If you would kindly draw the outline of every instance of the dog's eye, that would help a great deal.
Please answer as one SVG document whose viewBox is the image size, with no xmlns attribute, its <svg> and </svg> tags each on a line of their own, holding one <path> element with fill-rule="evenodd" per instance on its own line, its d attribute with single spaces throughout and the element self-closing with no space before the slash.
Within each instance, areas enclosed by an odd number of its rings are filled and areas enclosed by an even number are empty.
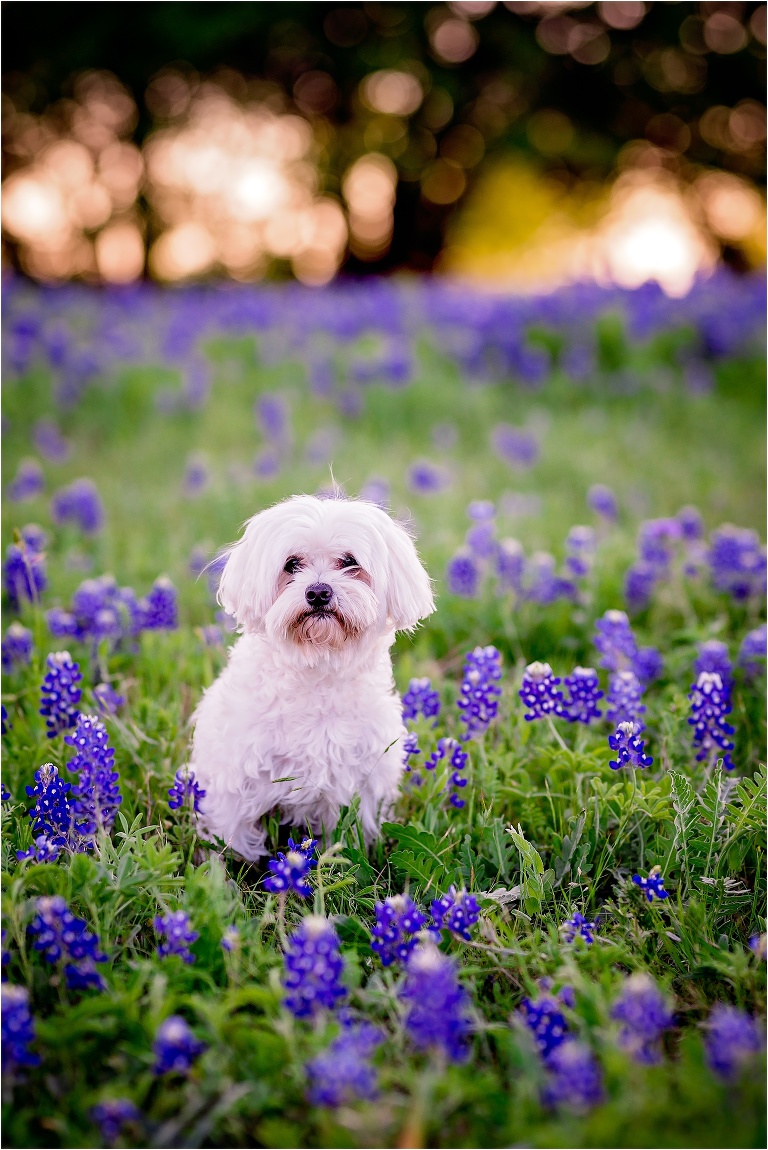
<svg viewBox="0 0 768 1150">
<path fill-rule="evenodd" d="M 292 575 L 300 569 L 302 565 L 301 560 L 295 556 L 291 556 L 286 562 L 283 571 Z"/>
<path fill-rule="evenodd" d="M 346 568 L 357 567 L 359 565 L 356 559 L 351 553 L 348 553 L 343 556 L 339 562 L 341 568 Z"/>
</svg>

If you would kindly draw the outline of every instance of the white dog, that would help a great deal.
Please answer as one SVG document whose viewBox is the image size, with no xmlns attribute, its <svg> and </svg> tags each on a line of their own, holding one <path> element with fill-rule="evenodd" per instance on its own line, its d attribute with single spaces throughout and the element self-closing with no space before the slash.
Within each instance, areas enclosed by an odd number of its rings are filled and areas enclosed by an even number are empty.
<svg viewBox="0 0 768 1150">
<path fill-rule="evenodd" d="M 403 766 L 401 701 L 395 690 L 389 651 L 397 630 L 411 630 L 435 609 L 430 582 L 407 532 L 374 503 L 297 496 L 255 515 L 229 554 L 219 585 L 219 600 L 244 632 L 232 650 L 226 669 L 205 693 L 193 717 L 196 724 L 190 766 L 207 793 L 200 806 L 203 827 L 248 861 L 266 853 L 262 817 L 277 807 L 283 823 L 329 832 L 337 825 L 340 809 L 359 794 L 362 826 L 367 842 L 375 838 L 395 799 Z"/>
</svg>

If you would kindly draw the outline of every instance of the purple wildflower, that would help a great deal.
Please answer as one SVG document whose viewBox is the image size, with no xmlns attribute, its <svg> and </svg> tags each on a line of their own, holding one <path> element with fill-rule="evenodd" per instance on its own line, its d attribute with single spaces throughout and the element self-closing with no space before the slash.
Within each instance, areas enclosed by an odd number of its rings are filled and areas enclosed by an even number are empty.
<svg viewBox="0 0 768 1150">
<path fill-rule="evenodd" d="M 612 489 L 602 484 L 594 484 L 589 489 L 587 495 L 588 507 L 602 518 L 610 522 L 616 521 L 618 514 L 618 508 L 615 496 Z"/>
<path fill-rule="evenodd" d="M 752 679 L 764 672 L 766 656 L 767 636 L 766 623 L 747 633 L 743 640 L 738 653 L 737 664 L 743 671 L 746 678 Z"/>
<path fill-rule="evenodd" d="M 103 713 L 112 715 L 125 704 L 125 697 L 114 691 L 110 684 L 106 682 L 102 682 L 94 688 L 93 693 L 99 708 Z"/>
<path fill-rule="evenodd" d="M 158 1076 L 170 1073 L 186 1075 L 194 1062 L 206 1048 L 206 1044 L 196 1038 L 186 1021 L 180 1016 L 170 1016 L 164 1020 L 158 1029 L 153 1045 L 153 1051 L 155 1058 L 153 1073 Z"/>
<path fill-rule="evenodd" d="M 141 1113 L 132 1101 L 124 1098 L 107 1099 L 95 1105 L 89 1112 L 89 1116 L 98 1127 L 105 1145 L 110 1146 L 114 1145 L 126 1125 L 141 1120 Z"/>
<path fill-rule="evenodd" d="M 468 1040 L 472 1028 L 469 1012 L 469 996 L 459 982 L 455 963 L 429 942 L 416 948 L 409 958 L 406 970 L 406 982 L 401 995 L 407 1005 L 405 1030 L 416 1049 L 440 1051 L 451 1061 L 462 1061 L 468 1053 Z"/>
<path fill-rule="evenodd" d="M 240 934 L 238 928 L 233 925 L 229 925 L 224 931 L 221 941 L 222 948 L 227 952 L 231 952 L 237 949 L 240 944 Z"/>
<path fill-rule="evenodd" d="M 18 861 L 33 860 L 38 863 L 52 863 L 57 860 L 61 852 L 61 847 L 53 840 L 42 834 L 36 838 L 33 846 L 25 850 L 16 850 L 16 857 Z"/>
<path fill-rule="evenodd" d="M 163 576 L 156 579 L 149 593 L 140 603 L 142 623 L 142 627 L 147 630 L 172 630 L 178 627 L 177 591 L 168 577 Z"/>
<path fill-rule="evenodd" d="M 79 716 L 78 704 L 83 693 L 77 685 L 83 678 L 77 663 L 73 662 L 68 651 L 62 651 L 49 654 L 46 661 L 48 669 L 41 687 L 41 705 L 39 713 L 46 718 L 47 738 L 54 738 L 59 733 L 75 726 Z"/>
<path fill-rule="evenodd" d="M 408 482 L 411 489 L 414 493 L 422 495 L 431 495 L 439 493 L 449 486 L 450 478 L 447 470 L 426 460 L 419 460 L 412 465 L 408 473 Z"/>
<path fill-rule="evenodd" d="M 321 1008 L 332 1010 L 347 993 L 341 982 L 344 963 L 339 950 L 339 940 L 334 927 L 327 919 L 313 914 L 305 917 L 299 927 L 290 938 L 288 948 L 285 954 L 285 972 L 283 978 L 283 986 L 286 992 L 283 1002 L 284 1006 L 297 1018 L 313 1017 Z"/>
<path fill-rule="evenodd" d="M 552 717 L 566 717 L 563 693 L 558 689 L 561 679 L 555 676 L 549 664 L 536 661 L 527 666 L 523 676 L 521 688 L 518 693 L 528 710 L 524 715 L 525 721 L 530 721 Z"/>
<path fill-rule="evenodd" d="M 652 647 L 639 648 L 632 662 L 632 669 L 643 687 L 656 680 L 662 675 L 664 667 L 664 661 L 659 651 Z"/>
<path fill-rule="evenodd" d="M 496 685 L 501 676 L 501 654 L 494 646 L 478 647 L 466 656 L 459 696 L 456 705 L 461 713 L 460 718 L 466 729 L 461 741 L 463 741 L 483 735 L 498 713 L 498 700 L 502 690 Z"/>
<path fill-rule="evenodd" d="M 457 793 L 469 783 L 462 773 L 468 761 L 468 755 L 457 740 L 447 737 L 438 740 L 436 749 L 424 763 L 424 768 L 429 771 L 435 770 L 440 762 L 444 761 L 448 757 L 451 774 L 446 789 L 451 789 L 450 803 L 459 810 L 465 805 Z"/>
<path fill-rule="evenodd" d="M 45 485 L 45 479 L 43 471 L 38 461 L 33 458 L 24 458 L 19 464 L 16 475 L 9 485 L 7 493 L 10 502 L 19 502 L 33 499 L 44 491 Z"/>
<path fill-rule="evenodd" d="M 725 524 L 711 533 L 709 550 L 706 557 L 712 572 L 712 579 L 715 589 L 727 593 L 738 602 L 765 593 L 766 563 L 765 549 L 760 546 L 758 536 L 754 531 Z"/>
<path fill-rule="evenodd" d="M 609 676 L 609 687 L 606 717 L 609 722 L 616 726 L 622 723 L 631 722 L 640 730 L 644 725 L 640 716 L 646 712 L 646 707 L 641 701 L 643 692 L 643 688 L 634 672 L 629 669 L 615 672 Z"/>
<path fill-rule="evenodd" d="M 269 869 L 271 873 L 264 881 L 264 888 L 271 893 L 280 894 L 293 891 L 303 897 L 309 897 L 313 891 L 307 880 L 311 870 L 318 865 L 314 857 L 315 849 L 315 840 L 303 840 L 310 845 L 305 849 L 302 844 L 296 844 L 290 839 L 287 853 L 278 852 L 277 858 L 269 861 Z"/>
<path fill-rule="evenodd" d="M 207 792 L 196 781 L 194 771 L 190 770 L 179 769 L 175 774 L 173 783 L 168 792 L 168 804 L 170 809 L 176 810 L 184 805 L 189 806 L 194 813 L 200 813 L 200 802 Z"/>
<path fill-rule="evenodd" d="M 561 926 L 564 936 L 565 943 L 572 943 L 577 939 L 581 939 L 586 945 L 592 945 L 594 941 L 593 933 L 597 923 L 587 921 L 585 917 L 579 912 L 575 912 L 572 917 L 564 922 Z"/>
<path fill-rule="evenodd" d="M 639 738 L 642 728 L 639 724 L 628 721 L 619 724 L 614 734 L 608 737 L 609 748 L 617 755 L 616 760 L 610 760 L 611 769 L 616 770 L 626 767 L 645 769 L 653 763 L 652 757 L 644 754 L 644 742 Z"/>
<path fill-rule="evenodd" d="M 535 999 L 524 998 L 521 1003 L 520 1011 L 522 1018 L 532 1035 L 542 1058 L 546 1063 L 554 1050 L 568 1037 L 568 1024 L 561 1008 L 564 999 L 562 994 L 559 999 L 547 995 L 543 995 Z"/>
<path fill-rule="evenodd" d="M 611 1016 L 622 1024 L 619 1040 L 620 1044 L 636 1061 L 646 1064 L 653 1064 L 659 1062 L 658 1042 L 665 1029 L 672 1025 L 673 1013 L 667 1000 L 651 977 L 643 972 L 636 972 L 627 979 L 611 1011 Z"/>
<path fill-rule="evenodd" d="M 195 957 L 188 948 L 199 938 L 199 933 L 192 928 L 188 914 L 181 910 L 173 912 L 169 912 L 164 916 L 157 916 L 153 921 L 154 928 L 157 934 L 165 936 L 165 941 L 160 944 L 157 949 L 157 956 L 161 958 L 177 954 L 187 964 L 195 963 Z"/>
<path fill-rule="evenodd" d="M 78 833 L 84 836 L 94 836 L 99 829 L 108 832 L 114 823 L 117 807 L 123 802 L 119 786 L 119 774 L 114 768 L 115 751 L 109 746 L 107 730 L 97 716 L 80 714 L 73 734 L 65 736 L 64 741 L 75 749 L 75 756 L 67 764 L 69 770 L 79 776 L 77 782 L 72 789 L 73 809 L 77 824 Z"/>
<path fill-rule="evenodd" d="M 416 905 L 408 895 L 395 895 L 387 897 L 383 902 L 377 902 L 375 908 L 376 919 L 371 936 L 371 948 L 379 957 L 385 967 L 396 961 L 404 963 L 418 943 L 417 935 L 424 927 L 428 918 Z"/>
<path fill-rule="evenodd" d="M 598 701 L 604 697 L 604 692 L 599 689 L 599 683 L 597 673 L 593 668 L 585 668 L 577 666 L 570 676 L 565 677 L 564 684 L 570 693 L 570 697 L 566 705 L 567 711 L 567 717 L 570 722 L 580 722 L 588 725 L 594 719 L 599 719 L 603 713 L 597 707 Z"/>
<path fill-rule="evenodd" d="M 596 543 L 595 532 L 592 527 L 578 525 L 571 528 L 566 539 L 566 546 L 567 556 L 565 562 L 569 572 L 574 578 L 582 578 L 587 576 L 592 568 Z"/>
<path fill-rule="evenodd" d="M 637 655 L 637 644 L 626 613 L 619 610 L 608 610 L 595 624 L 594 644 L 601 656 L 600 666 L 614 672 L 630 668 Z"/>
<path fill-rule="evenodd" d="M 92 480 L 81 477 L 53 494 L 51 505 L 51 514 L 54 521 L 60 525 L 71 523 L 77 526 L 86 534 L 97 534 L 103 529 L 104 509 L 96 487 Z"/>
<path fill-rule="evenodd" d="M 494 428 L 491 435 L 491 440 L 494 451 L 501 460 L 517 469 L 526 469 L 531 467 L 537 462 L 540 452 L 539 445 L 536 438 L 532 433 L 505 423 L 499 423 Z"/>
<path fill-rule="evenodd" d="M 500 593 L 510 591 L 519 595 L 521 591 L 526 562 L 523 547 L 516 539 L 506 538 L 500 541 L 496 554 L 496 571 Z"/>
<path fill-rule="evenodd" d="M 375 1026 L 366 1022 L 355 1024 L 346 1024 L 327 1049 L 307 1063 L 306 1070 L 309 1082 L 307 1098 L 312 1105 L 335 1107 L 361 1099 L 370 1100 L 376 1095 L 376 1073 L 369 1060 L 375 1049 L 381 1042 L 383 1036 Z"/>
<path fill-rule="evenodd" d="M 663 900 L 669 897 L 669 893 L 664 888 L 664 880 L 659 866 L 654 866 L 646 878 L 639 875 L 633 875 L 631 881 L 641 889 L 645 895 L 649 903 L 653 902 L 654 897 L 659 900 Z"/>
<path fill-rule="evenodd" d="M 3 567 L 3 578 L 4 586 L 9 602 L 10 609 L 15 613 L 19 611 L 23 601 L 37 602 L 47 585 L 47 577 L 44 554 L 30 547 L 22 538 L 18 543 L 9 544 L 6 550 L 6 557 Z"/>
<path fill-rule="evenodd" d="M 207 462 L 205 457 L 196 454 L 189 457 L 186 464 L 182 487 L 184 495 L 190 498 L 194 498 L 202 494 L 206 489 L 210 481 L 210 476 Z"/>
<path fill-rule="evenodd" d="M 33 643 L 31 631 L 15 620 L 10 624 L 2 641 L 2 668 L 5 673 L 11 673 L 19 667 L 27 665 L 30 661 Z"/>
<path fill-rule="evenodd" d="M 715 1074 L 727 1081 L 733 1081 L 755 1063 L 755 1059 L 765 1047 L 757 1020 L 735 1007 L 718 1003 L 713 1008 L 708 1020 L 705 1044 L 708 1063 Z"/>
<path fill-rule="evenodd" d="M 722 756 L 722 766 L 727 770 L 735 769 L 730 755 L 735 746 L 730 736 L 734 734 L 734 729 L 725 718 L 732 710 L 729 692 L 718 673 L 705 671 L 700 673 L 688 696 L 691 701 L 691 714 L 687 722 L 694 727 L 693 744 L 698 750 L 695 761 L 704 761 L 711 765 Z"/>
<path fill-rule="evenodd" d="M 547 1063 L 548 1076 L 543 1092 L 543 1101 L 546 1106 L 554 1108 L 562 1107 L 578 1112 L 584 1111 L 600 1103 L 604 1096 L 601 1069 L 593 1052 L 583 1043 L 570 1039 L 558 1046 L 552 1053 Z"/>
<path fill-rule="evenodd" d="M 35 425 L 33 435 L 36 448 L 45 459 L 53 463 L 61 463 L 66 461 L 70 453 L 70 446 L 53 420 L 46 418 L 41 418 Z"/>
<path fill-rule="evenodd" d="M 78 849 L 74 846 L 74 812 L 69 793 L 72 788 L 71 784 L 62 780 L 59 775 L 58 769 L 53 763 L 45 763 L 35 773 L 33 786 L 26 786 L 26 792 L 29 798 L 35 798 L 35 804 L 29 811 L 29 816 L 32 823 L 32 833 L 36 840 L 42 835 L 52 844 L 60 848 Z"/>
<path fill-rule="evenodd" d="M 658 577 L 658 571 L 650 564 L 638 561 L 627 570 L 624 581 L 624 598 L 630 613 L 636 614 L 644 610 L 649 606 Z"/>
<path fill-rule="evenodd" d="M 726 690 L 730 690 L 733 678 L 733 665 L 731 661 L 727 645 L 723 642 L 718 640 L 708 640 L 699 644 L 698 649 L 698 654 L 693 666 L 695 680 L 703 672 L 719 674 L 723 685 Z"/>
<path fill-rule="evenodd" d="M 26 988 L 4 981 L 0 987 L 0 1006 L 2 1037 L 3 1072 L 15 1079 L 20 1068 L 37 1066 L 42 1061 L 40 1057 L 28 1048 L 36 1041 L 35 1024 L 29 1008 L 29 994 Z"/>
<path fill-rule="evenodd" d="M 456 888 L 453 884 L 446 894 L 431 902 L 431 910 L 434 923 L 438 931 L 446 928 L 452 933 L 467 941 L 471 941 L 470 928 L 477 923 L 480 913 L 480 908 L 476 897 L 464 890 L 457 893 Z"/>
<path fill-rule="evenodd" d="M 440 697 L 438 692 L 432 688 L 430 678 L 411 679 L 408 689 L 402 697 L 403 709 L 403 720 L 408 721 L 416 720 L 421 713 L 426 718 L 432 718 L 436 720 L 440 712 Z"/>
<path fill-rule="evenodd" d="M 460 549 L 449 561 L 446 568 L 446 581 L 449 593 L 466 598 L 474 598 L 478 592 L 480 580 L 480 572 L 476 560 L 468 549 Z"/>
<path fill-rule="evenodd" d="M 103 978 L 96 969 L 95 963 L 106 961 L 106 956 L 100 952 L 98 936 L 88 930 L 85 920 L 78 918 L 71 912 L 62 896 L 56 895 L 39 898 L 35 901 L 36 915 L 28 928 L 31 935 L 36 936 L 33 945 L 50 963 L 63 963 L 67 985 L 72 989 L 104 989 L 105 985 Z"/>
</svg>

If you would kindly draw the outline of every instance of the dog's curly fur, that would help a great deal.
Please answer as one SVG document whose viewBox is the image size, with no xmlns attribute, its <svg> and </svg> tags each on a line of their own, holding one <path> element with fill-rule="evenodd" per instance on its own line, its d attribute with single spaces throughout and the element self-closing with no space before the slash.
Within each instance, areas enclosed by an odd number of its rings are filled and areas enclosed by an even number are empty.
<svg viewBox="0 0 768 1150">
<path fill-rule="evenodd" d="M 207 793 L 201 804 L 201 826 L 249 861 L 266 853 L 262 816 L 277 808 L 283 823 L 329 832 L 337 825 L 340 809 L 359 795 L 361 824 L 368 842 L 375 838 L 394 801 L 403 767 L 401 702 L 395 690 L 389 651 L 397 630 L 410 630 L 434 610 L 431 584 L 408 533 L 378 506 L 364 501 L 296 496 L 255 515 L 229 554 L 220 582 L 219 600 L 244 632 L 232 650 L 227 667 L 204 695 L 194 715 L 195 729 L 190 766 Z"/>
</svg>

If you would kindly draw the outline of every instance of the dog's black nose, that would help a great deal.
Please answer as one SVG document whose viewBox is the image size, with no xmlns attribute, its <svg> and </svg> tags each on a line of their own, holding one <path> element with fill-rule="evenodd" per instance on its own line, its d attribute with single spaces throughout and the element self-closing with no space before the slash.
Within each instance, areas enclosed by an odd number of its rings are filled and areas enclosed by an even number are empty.
<svg viewBox="0 0 768 1150">
<path fill-rule="evenodd" d="M 333 595 L 333 590 L 330 585 L 323 583 L 315 583 L 306 589 L 305 596 L 307 602 L 311 608 L 319 608 L 327 606 Z"/>
</svg>

